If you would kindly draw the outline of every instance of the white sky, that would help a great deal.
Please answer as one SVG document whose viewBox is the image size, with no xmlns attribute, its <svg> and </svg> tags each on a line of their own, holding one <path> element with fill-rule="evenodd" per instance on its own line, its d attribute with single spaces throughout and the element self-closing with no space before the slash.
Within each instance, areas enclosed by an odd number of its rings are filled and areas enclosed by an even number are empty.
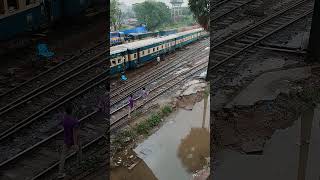
<svg viewBox="0 0 320 180">
<path fill-rule="evenodd" d="M 131 5 L 135 3 L 140 3 L 146 1 L 144 0 L 119 0 L 119 2 L 129 5 Z M 158 1 L 166 3 L 169 7 L 171 7 L 170 0 L 155 0 Z M 188 4 L 188 0 L 182 0 L 185 2 L 181 5 L 183 6 L 187 6 Z"/>
</svg>

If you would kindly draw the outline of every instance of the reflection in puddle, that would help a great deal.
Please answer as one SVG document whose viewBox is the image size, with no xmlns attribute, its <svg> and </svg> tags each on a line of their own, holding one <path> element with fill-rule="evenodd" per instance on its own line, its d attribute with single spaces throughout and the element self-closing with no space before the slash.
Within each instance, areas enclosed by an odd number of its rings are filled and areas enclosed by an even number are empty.
<svg viewBox="0 0 320 180">
<path fill-rule="evenodd" d="M 206 163 L 206 160 L 209 156 L 210 148 L 209 144 L 210 140 L 209 131 L 209 109 L 206 109 L 206 116 L 203 120 L 204 103 L 204 99 L 202 102 L 196 104 L 192 110 L 192 111 L 179 110 L 177 114 L 172 117 L 172 120 L 162 126 L 157 132 L 152 135 L 135 149 L 134 150 L 137 154 L 148 166 L 159 180 L 189 180 L 196 171 L 201 170 Z M 210 107 L 208 103 L 206 107 Z"/>
<path fill-rule="evenodd" d="M 207 163 L 206 158 L 209 157 L 209 153 L 210 153 L 208 145 L 210 142 L 209 135 L 209 131 L 205 128 L 191 128 L 190 132 L 185 138 L 181 140 L 181 143 L 178 150 L 178 156 L 182 162 L 183 166 L 188 170 L 186 171 L 193 173 L 203 168 L 206 164 Z"/>
</svg>

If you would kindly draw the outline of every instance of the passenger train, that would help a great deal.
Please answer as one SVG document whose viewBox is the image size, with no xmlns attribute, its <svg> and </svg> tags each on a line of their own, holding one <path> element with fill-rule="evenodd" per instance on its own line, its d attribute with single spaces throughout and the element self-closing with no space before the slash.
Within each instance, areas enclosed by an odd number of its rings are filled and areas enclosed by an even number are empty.
<svg viewBox="0 0 320 180">
<path fill-rule="evenodd" d="M 140 66 L 149 61 L 153 60 L 162 55 L 173 51 L 176 49 L 191 43 L 209 35 L 203 28 L 199 28 L 191 30 L 177 33 L 162 37 L 152 38 L 120 45 L 111 47 L 110 50 L 110 69 L 111 74 L 115 74 L 123 72 L 129 69 L 134 69 Z"/>
</svg>

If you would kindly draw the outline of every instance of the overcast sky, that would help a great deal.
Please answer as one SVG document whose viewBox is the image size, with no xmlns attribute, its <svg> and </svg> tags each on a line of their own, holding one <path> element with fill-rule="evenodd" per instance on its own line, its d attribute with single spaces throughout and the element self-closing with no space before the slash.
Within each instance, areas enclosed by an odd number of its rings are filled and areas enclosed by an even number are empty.
<svg viewBox="0 0 320 180">
<path fill-rule="evenodd" d="M 140 3 L 146 1 L 144 0 L 119 0 L 120 2 L 128 5 L 131 5 L 135 3 Z M 170 0 L 155 0 L 157 1 L 164 2 L 170 7 L 171 7 Z M 188 0 L 184 0 L 184 4 L 181 6 L 187 6 L 188 2 Z"/>
</svg>

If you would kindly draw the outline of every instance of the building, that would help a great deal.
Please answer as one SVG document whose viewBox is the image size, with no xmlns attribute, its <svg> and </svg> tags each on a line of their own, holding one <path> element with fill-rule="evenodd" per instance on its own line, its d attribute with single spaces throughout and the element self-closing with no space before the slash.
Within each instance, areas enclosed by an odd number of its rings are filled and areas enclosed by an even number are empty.
<svg viewBox="0 0 320 180">
<path fill-rule="evenodd" d="M 171 15 L 174 21 L 176 21 L 182 14 L 182 8 L 183 0 L 170 0 L 170 2 L 172 5 Z"/>
</svg>

